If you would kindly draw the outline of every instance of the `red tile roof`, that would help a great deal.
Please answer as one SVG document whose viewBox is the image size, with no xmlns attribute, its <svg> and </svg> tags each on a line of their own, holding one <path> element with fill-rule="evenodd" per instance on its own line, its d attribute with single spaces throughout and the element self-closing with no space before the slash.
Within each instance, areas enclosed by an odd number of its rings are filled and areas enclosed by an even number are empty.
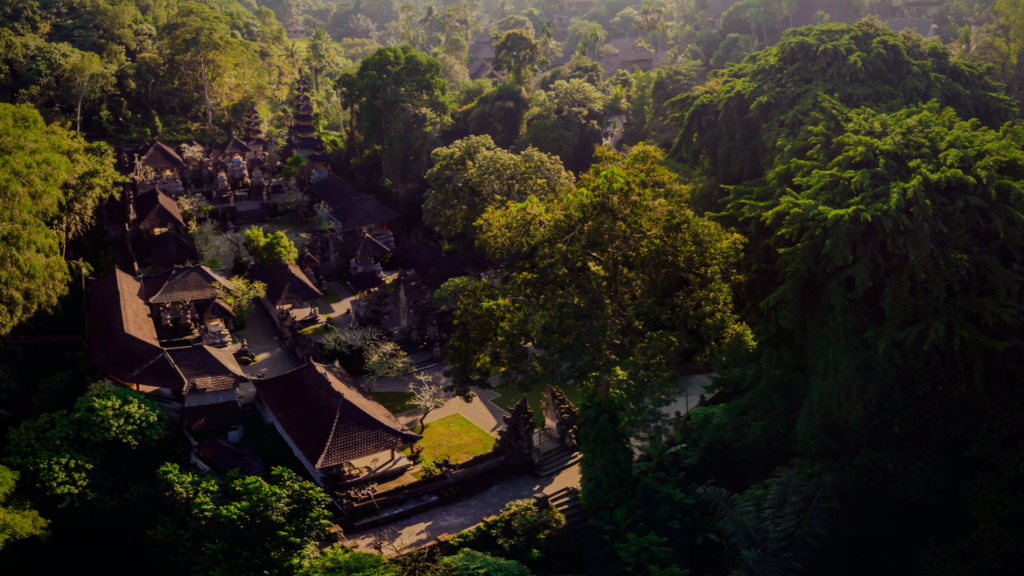
<svg viewBox="0 0 1024 576">
<path fill-rule="evenodd" d="M 242 416 L 240 407 L 237 401 L 184 407 L 182 414 L 182 425 L 191 432 L 197 432 L 218 429 L 229 429 L 242 424 Z"/>
<path fill-rule="evenodd" d="M 382 406 L 358 386 L 354 378 L 338 367 L 310 362 L 287 373 L 254 382 L 261 399 L 287 435 L 306 459 L 318 469 L 327 468 L 414 442 L 423 437 L 412 433 Z"/>
<path fill-rule="evenodd" d="M 198 392 L 210 392 L 224 390 L 236 389 L 248 379 L 242 372 L 233 355 L 225 349 L 219 349 L 201 345 L 196 345 L 191 347 L 173 348 L 167 349 L 167 353 L 187 383 L 182 391 L 186 394 Z"/>
<path fill-rule="evenodd" d="M 294 305 L 321 298 L 323 294 L 317 289 L 296 264 L 278 263 L 252 274 L 254 278 L 266 284 L 266 299 L 275 306 Z"/>
<path fill-rule="evenodd" d="M 184 222 L 179 207 L 175 201 L 164 193 L 158 190 L 154 190 L 137 195 L 134 200 L 138 228 L 144 229 L 165 228 L 173 226 L 184 227 Z"/>
</svg>

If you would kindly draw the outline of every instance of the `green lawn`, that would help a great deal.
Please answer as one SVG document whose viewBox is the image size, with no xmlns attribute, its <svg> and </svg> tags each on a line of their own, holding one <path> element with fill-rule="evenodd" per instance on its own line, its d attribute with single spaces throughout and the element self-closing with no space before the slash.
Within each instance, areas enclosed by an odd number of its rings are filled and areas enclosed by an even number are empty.
<svg viewBox="0 0 1024 576">
<path fill-rule="evenodd" d="M 328 286 L 327 291 L 324 295 L 324 302 L 328 304 L 334 304 L 340 302 L 342 298 L 331 288 Z"/>
<path fill-rule="evenodd" d="M 541 405 L 541 400 L 546 386 L 539 385 L 525 393 L 529 404 L 533 411 L 534 415 L 534 420 L 538 427 L 543 426 L 544 422 L 544 417 Z M 510 413 L 512 409 L 524 395 L 524 392 L 507 388 L 500 388 L 497 391 L 503 396 L 500 398 L 496 399 L 496 403 Z M 566 396 L 578 409 L 580 398 L 578 389 L 574 385 L 560 388 Z"/>
<path fill-rule="evenodd" d="M 327 333 L 328 329 L 326 325 L 323 324 L 315 326 L 312 326 L 301 331 L 304 334 L 311 337 L 315 337 L 323 335 Z"/>
<path fill-rule="evenodd" d="M 409 402 L 414 398 L 414 394 L 410 392 L 371 392 L 371 396 L 387 409 L 390 413 L 395 414 L 407 411 L 416 408 Z"/>
<path fill-rule="evenodd" d="M 496 439 L 460 414 L 454 414 L 427 424 L 425 430 L 421 431 L 418 425 L 412 431 L 425 436 L 418 444 L 424 447 L 424 455 L 427 460 L 440 460 L 446 457 L 451 458 L 453 462 L 464 462 L 477 455 L 491 451 Z M 407 456 L 411 453 L 408 446 L 401 451 Z"/>
</svg>

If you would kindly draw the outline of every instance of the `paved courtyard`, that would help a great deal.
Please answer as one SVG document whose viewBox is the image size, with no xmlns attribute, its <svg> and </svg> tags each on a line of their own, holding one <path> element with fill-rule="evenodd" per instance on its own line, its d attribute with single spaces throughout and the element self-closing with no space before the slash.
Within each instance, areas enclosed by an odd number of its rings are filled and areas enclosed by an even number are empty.
<svg viewBox="0 0 1024 576">
<path fill-rule="evenodd" d="M 566 487 L 578 487 L 580 480 L 579 464 L 563 470 L 550 478 L 537 479 L 523 473 L 512 476 L 477 494 L 429 509 L 404 520 L 385 525 L 381 531 L 386 542 L 385 554 L 392 555 L 431 543 L 434 539 L 443 534 L 453 535 L 474 526 L 487 516 L 497 515 L 509 501 L 530 498 L 534 493 L 543 492 L 550 495 Z M 356 544 L 358 549 L 369 552 L 375 552 L 373 546 L 378 533 L 377 528 L 345 535 L 349 540 Z"/>
</svg>

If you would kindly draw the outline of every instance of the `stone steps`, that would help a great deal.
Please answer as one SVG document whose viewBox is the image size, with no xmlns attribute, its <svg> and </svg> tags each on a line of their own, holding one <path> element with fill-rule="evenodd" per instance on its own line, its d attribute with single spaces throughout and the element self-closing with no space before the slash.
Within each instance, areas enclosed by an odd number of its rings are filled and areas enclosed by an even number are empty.
<svg viewBox="0 0 1024 576">
<path fill-rule="evenodd" d="M 256 210 L 241 211 L 237 212 L 235 221 L 237 226 L 241 227 L 245 227 L 266 222 L 264 211 L 261 209 L 254 209 Z"/>
<path fill-rule="evenodd" d="M 608 557 L 601 531 L 590 523 L 590 515 L 578 501 L 576 489 L 572 488 L 564 488 L 549 497 L 549 503 L 565 516 L 570 529 L 578 542 L 583 556 L 584 574 L 588 576 L 603 576 L 607 573 Z"/>
<path fill-rule="evenodd" d="M 560 444 L 559 446 L 543 454 L 540 462 L 530 474 L 536 478 L 542 478 L 549 477 L 577 463 L 581 459 L 581 454 L 577 451 L 571 450 Z"/>
</svg>

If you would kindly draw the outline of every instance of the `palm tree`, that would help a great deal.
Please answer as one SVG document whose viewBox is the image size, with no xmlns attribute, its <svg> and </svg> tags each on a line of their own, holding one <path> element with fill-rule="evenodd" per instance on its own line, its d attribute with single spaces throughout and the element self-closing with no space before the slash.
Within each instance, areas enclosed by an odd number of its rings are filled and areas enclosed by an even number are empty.
<svg viewBox="0 0 1024 576">
<path fill-rule="evenodd" d="M 319 86 L 318 82 L 319 74 L 333 59 L 333 49 L 329 35 L 322 27 L 318 26 L 307 46 L 307 61 L 310 65 L 310 69 L 313 75 L 315 92 L 319 94 Z"/>
<path fill-rule="evenodd" d="M 298 64 L 299 52 L 297 44 L 294 40 L 285 46 L 285 53 L 291 62 L 294 69 L 298 70 Z"/>
<path fill-rule="evenodd" d="M 545 38 L 549 39 L 553 38 L 553 36 L 558 30 L 557 24 L 554 23 L 552 19 L 548 19 L 542 28 L 541 32 Z"/>
<path fill-rule="evenodd" d="M 298 154 L 295 154 L 280 164 L 281 168 L 280 173 L 283 178 L 288 182 L 294 183 L 293 180 L 298 177 L 303 167 L 308 164 L 308 159 Z"/>
<path fill-rule="evenodd" d="M 594 61 L 600 60 L 600 47 L 604 42 L 606 38 L 606 33 L 596 25 L 592 25 L 586 37 L 587 42 L 589 46 L 593 47 L 595 55 Z"/>
<path fill-rule="evenodd" d="M 792 469 L 787 469 L 772 480 L 765 500 L 758 511 L 747 498 L 719 487 L 699 488 L 697 493 L 714 511 L 717 529 L 740 554 L 740 561 L 744 572 L 749 575 L 772 574 L 786 574 L 803 572 L 807 563 L 824 542 L 831 531 L 835 507 L 827 479 L 817 483 L 809 482 Z"/>
<path fill-rule="evenodd" d="M 428 35 L 433 35 L 435 26 L 438 24 L 443 24 L 443 20 L 441 16 L 438 12 L 433 2 L 431 2 L 426 5 L 426 11 L 424 16 L 418 22 L 420 29 L 427 28 Z"/>
</svg>

